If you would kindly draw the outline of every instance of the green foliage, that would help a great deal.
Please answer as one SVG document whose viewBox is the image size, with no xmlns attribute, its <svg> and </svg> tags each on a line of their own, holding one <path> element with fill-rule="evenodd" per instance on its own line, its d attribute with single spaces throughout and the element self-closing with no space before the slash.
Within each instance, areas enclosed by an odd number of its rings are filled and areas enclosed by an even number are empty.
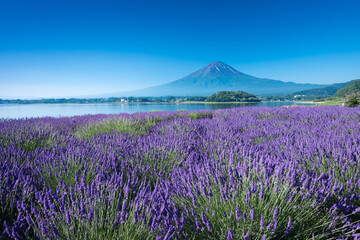
<svg viewBox="0 0 360 240">
<path fill-rule="evenodd" d="M 322 106 L 327 106 L 338 105 L 342 105 L 343 101 L 343 99 L 342 98 L 338 98 L 332 97 L 333 98 L 322 99 L 321 101 L 317 101 L 317 105 Z"/>
<path fill-rule="evenodd" d="M 256 188 L 263 188 L 263 196 L 257 193 L 251 194 L 246 200 L 248 191 L 252 188 L 254 180 L 259 180 L 265 177 L 251 169 L 248 173 L 242 176 L 242 182 L 240 187 L 232 192 L 224 199 L 224 186 L 214 178 L 210 178 L 212 192 L 214 196 L 211 202 L 204 193 L 196 194 L 196 190 L 201 186 L 193 186 L 193 192 L 196 197 L 196 202 L 197 206 L 189 210 L 195 212 L 194 216 L 189 216 L 192 222 L 196 221 L 195 217 L 200 221 L 202 215 L 211 222 L 212 231 L 198 231 L 193 239 L 225 239 L 229 228 L 232 229 L 236 239 L 243 239 L 246 233 L 250 232 L 249 239 L 262 239 L 265 234 L 268 239 L 328 239 L 323 230 L 331 230 L 330 220 L 333 216 L 331 212 L 322 211 L 322 205 L 317 205 L 316 196 L 307 196 L 293 191 L 286 181 L 282 180 L 281 177 L 275 178 L 269 183 L 260 182 Z M 185 206 L 193 207 L 193 199 L 184 196 L 177 199 L 177 204 L 183 207 L 185 213 Z M 193 224 L 188 224 L 184 229 L 184 235 L 192 236 L 196 230 Z M 276 219 L 278 226 L 276 230 L 268 229 L 267 226 L 275 224 L 273 215 L 276 207 L 279 211 Z M 290 216 L 292 220 L 292 230 L 288 235 L 284 234 L 289 220 Z M 223 176 L 230 177 L 227 173 L 229 168 L 234 168 L 226 161 Z M 254 217 L 252 220 L 250 209 L 254 210 Z M 261 223 L 263 217 L 263 230 L 259 230 Z M 240 219 L 237 219 L 237 211 L 241 212 Z M 230 182 L 225 177 L 222 182 Z M 243 219 L 245 211 L 247 218 Z M 240 157 L 239 161 L 244 161 Z"/>
<path fill-rule="evenodd" d="M 145 127 L 146 131 L 148 131 L 159 122 L 162 122 L 163 120 L 164 119 L 157 117 L 153 117 L 155 118 L 147 118 L 145 122 Z"/>
<path fill-rule="evenodd" d="M 82 128 L 75 132 L 76 136 L 81 139 L 85 138 L 90 139 L 95 136 L 99 134 L 120 133 L 127 133 L 137 135 L 144 135 L 158 122 L 163 120 L 160 118 L 148 118 L 145 120 L 132 120 L 124 118 L 116 119 L 110 119 L 89 125 Z"/>
<path fill-rule="evenodd" d="M 76 182 L 76 178 L 80 176 L 84 176 L 86 184 L 91 184 L 95 177 L 94 173 L 95 171 L 94 166 L 88 167 L 88 162 L 83 162 L 79 159 L 74 159 L 71 158 L 64 160 L 64 164 L 58 165 L 54 168 L 51 167 L 50 164 L 44 164 L 44 170 L 40 171 L 40 175 L 47 187 L 48 187 L 55 191 L 58 186 L 60 182 L 64 182 L 67 186 L 75 186 Z"/>
<path fill-rule="evenodd" d="M 337 91 L 334 95 L 336 97 L 345 97 L 347 95 L 358 92 L 360 91 L 360 79 L 353 81 L 352 83 L 341 89 Z"/>
<path fill-rule="evenodd" d="M 189 97 L 188 96 L 187 101 L 206 101 L 207 97 L 197 96 L 193 96 L 195 97 Z"/>
<path fill-rule="evenodd" d="M 352 83 L 352 81 L 348 81 L 350 82 L 332 84 L 332 85 L 326 87 L 320 88 L 311 89 L 293 93 L 292 95 L 304 95 L 307 97 L 314 97 L 312 98 L 323 97 L 321 98 L 329 97 L 333 96 L 337 91 L 347 86 Z"/>
<path fill-rule="evenodd" d="M 260 101 L 255 95 L 242 91 L 221 91 L 208 97 L 206 101 L 209 102 L 260 102 Z"/>
<path fill-rule="evenodd" d="M 143 223 L 136 222 L 134 214 L 135 211 L 133 202 L 137 194 L 135 187 L 131 193 L 127 194 L 122 189 L 114 190 L 116 187 L 112 185 L 107 186 L 103 186 L 101 190 L 104 197 L 101 197 L 94 199 L 87 195 L 86 191 L 78 193 L 75 197 L 79 203 L 80 202 L 87 198 L 87 203 L 84 209 L 87 213 L 91 211 L 93 216 L 91 220 L 79 213 L 73 215 L 68 222 L 65 212 L 59 212 L 53 220 L 53 223 L 60 235 L 65 237 L 61 239 L 87 239 L 91 240 L 106 239 L 121 239 L 125 240 L 140 239 L 155 239 L 154 233 L 149 233 L 149 228 Z M 125 219 L 121 221 L 119 217 L 122 204 L 129 207 L 129 216 Z M 40 229 L 41 225 L 35 222 L 35 229 Z M 43 232 L 37 232 L 42 235 L 42 239 L 51 239 L 43 235 Z M 107 198 L 108 194 L 112 196 L 111 202 Z M 72 209 L 72 206 L 66 205 L 66 209 Z M 64 194 L 65 199 L 69 197 Z M 71 204 L 69 200 L 66 204 Z M 149 221 L 145 224 L 149 226 Z"/>
<path fill-rule="evenodd" d="M 206 118 L 210 118 L 211 119 L 213 115 L 212 116 L 212 112 L 192 112 L 187 115 L 192 119 L 195 120 Z"/>
<path fill-rule="evenodd" d="M 172 96 L 167 96 L 166 99 L 167 102 L 172 102 L 176 101 L 176 97 Z"/>
<path fill-rule="evenodd" d="M 360 105 L 360 92 L 356 93 L 353 93 L 349 95 L 346 96 L 345 102 L 344 102 L 347 107 L 355 107 Z"/>
<path fill-rule="evenodd" d="M 47 148 L 52 147 L 55 142 L 56 136 L 53 134 L 46 134 L 48 135 L 40 136 L 39 136 L 33 139 L 30 139 L 19 144 L 19 146 L 23 149 L 28 152 L 32 152 L 36 150 L 37 149 Z"/>
</svg>

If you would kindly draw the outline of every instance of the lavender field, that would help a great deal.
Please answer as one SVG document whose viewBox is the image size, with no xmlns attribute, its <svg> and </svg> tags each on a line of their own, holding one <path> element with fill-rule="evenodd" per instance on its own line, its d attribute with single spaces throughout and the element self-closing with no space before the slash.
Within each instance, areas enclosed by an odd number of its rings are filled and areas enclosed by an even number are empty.
<svg viewBox="0 0 360 240">
<path fill-rule="evenodd" d="M 360 239 L 360 108 L 332 107 L 257 108 L 253 107 L 211 111 L 192 111 L 162 112 L 108 115 L 91 115 L 61 118 L 37 118 L 14 120 L 0 120 L 0 189 L 0 238 L 7 239 L 203 239 Z"/>
</svg>

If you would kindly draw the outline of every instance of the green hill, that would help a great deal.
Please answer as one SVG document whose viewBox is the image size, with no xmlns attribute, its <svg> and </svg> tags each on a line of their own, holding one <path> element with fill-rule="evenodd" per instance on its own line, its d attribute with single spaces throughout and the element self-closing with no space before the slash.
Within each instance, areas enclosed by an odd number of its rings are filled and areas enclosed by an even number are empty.
<svg viewBox="0 0 360 240">
<path fill-rule="evenodd" d="M 334 95 L 334 97 L 344 97 L 349 94 L 360 91 L 360 79 L 352 81 L 349 85 L 348 85 L 345 87 L 338 90 Z"/>
<path fill-rule="evenodd" d="M 208 102 L 260 102 L 260 99 L 256 98 L 256 96 L 252 94 L 242 91 L 221 91 L 217 93 L 210 96 L 205 100 Z"/>
<path fill-rule="evenodd" d="M 301 95 L 319 97 L 323 97 L 321 98 L 329 97 L 333 96 L 337 91 L 347 86 L 356 80 L 352 80 L 354 81 L 348 81 L 350 82 L 332 84 L 332 85 L 326 87 L 320 88 L 311 89 L 297 92 L 293 93 L 293 95 Z"/>
</svg>

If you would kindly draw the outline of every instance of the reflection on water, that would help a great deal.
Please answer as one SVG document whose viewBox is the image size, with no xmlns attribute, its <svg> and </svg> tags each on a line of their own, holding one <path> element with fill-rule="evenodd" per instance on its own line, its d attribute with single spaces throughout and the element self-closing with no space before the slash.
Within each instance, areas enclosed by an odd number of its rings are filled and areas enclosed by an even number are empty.
<svg viewBox="0 0 360 240">
<path fill-rule="evenodd" d="M 105 103 L 103 104 L 8 104 L 0 105 L 0 118 L 22 118 L 37 117 L 50 116 L 54 117 L 65 116 L 83 115 L 88 114 L 97 114 L 101 113 L 106 114 L 127 113 L 142 112 L 148 112 L 153 110 L 166 111 L 188 110 L 189 111 L 194 110 L 209 109 L 213 110 L 238 107 L 255 106 L 275 107 L 296 104 L 293 102 L 263 102 L 259 103 L 248 103 L 202 104 L 203 103 L 195 104 L 152 104 L 140 103 L 118 104 Z M 300 104 L 303 105 L 314 105 L 312 104 Z"/>
</svg>

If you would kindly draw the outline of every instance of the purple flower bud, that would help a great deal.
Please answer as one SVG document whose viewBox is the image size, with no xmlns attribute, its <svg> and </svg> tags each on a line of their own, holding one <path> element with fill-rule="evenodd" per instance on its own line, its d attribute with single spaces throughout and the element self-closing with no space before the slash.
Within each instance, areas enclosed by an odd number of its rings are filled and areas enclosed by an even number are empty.
<svg viewBox="0 0 360 240">
<path fill-rule="evenodd" d="M 267 230 L 270 230 L 272 227 L 272 223 L 269 223 L 267 227 Z"/>
<path fill-rule="evenodd" d="M 265 220 L 264 222 L 264 217 L 261 213 L 260 226 L 260 231 L 263 231 L 264 230 Z"/>
<path fill-rule="evenodd" d="M 211 224 L 209 220 L 207 218 L 206 224 L 205 224 L 209 232 L 212 232 Z"/>
<path fill-rule="evenodd" d="M 274 218 L 275 220 L 278 215 L 278 212 L 279 210 L 277 205 L 274 210 L 273 216 L 273 220 Z"/>
<path fill-rule="evenodd" d="M 40 224 L 42 233 L 43 235 L 48 236 L 48 230 L 43 222 L 40 220 Z"/>
<path fill-rule="evenodd" d="M 250 210 L 251 216 L 251 221 L 254 221 L 255 217 L 255 210 L 253 209 Z"/>
<path fill-rule="evenodd" d="M 186 222 L 186 220 L 184 216 L 184 213 L 181 214 L 180 222 L 183 226 Z"/>
<path fill-rule="evenodd" d="M 248 240 L 250 235 L 250 234 L 249 230 L 244 236 L 243 238 L 244 240 Z"/>
<path fill-rule="evenodd" d="M 257 191 L 257 183 L 255 182 L 253 182 L 251 188 L 251 192 L 254 193 Z"/>
<path fill-rule="evenodd" d="M 195 216 L 195 224 L 197 229 L 200 229 L 201 227 L 200 221 L 199 223 L 197 216 L 196 218 Z"/>
<path fill-rule="evenodd" d="M 19 234 L 18 235 L 17 230 L 16 232 L 14 226 L 12 229 L 12 238 L 16 240 L 21 240 L 21 238 Z"/>
<path fill-rule="evenodd" d="M 12 237 L 12 232 L 10 227 L 6 222 L 5 220 L 4 224 L 6 233 L 7 233 L 9 237 Z"/>
<path fill-rule="evenodd" d="M 196 213 L 194 209 L 192 209 L 191 212 L 192 214 L 190 215 L 195 216 L 196 214 Z"/>
<path fill-rule="evenodd" d="M 278 221 L 276 220 L 274 220 L 273 231 L 274 234 L 275 232 L 278 228 Z"/>
<path fill-rule="evenodd" d="M 227 240 L 232 239 L 235 237 L 233 233 L 229 227 L 228 229 Z"/>
<path fill-rule="evenodd" d="M 209 196 L 212 197 L 213 195 L 213 193 L 210 186 L 209 187 Z"/>
<path fill-rule="evenodd" d="M 91 222 L 93 220 L 94 212 L 94 207 L 92 206 L 89 211 L 88 216 L 88 220 Z"/>
<path fill-rule="evenodd" d="M 264 188 L 262 185 L 259 193 L 259 198 L 262 199 L 264 195 Z"/>
<path fill-rule="evenodd" d="M 251 198 L 251 191 L 249 187 L 245 196 L 245 202 L 247 205 L 250 200 Z"/>
<path fill-rule="evenodd" d="M 286 231 L 285 229 L 285 234 L 289 234 L 291 232 L 292 226 L 292 221 L 291 216 L 290 216 L 288 221 Z"/>
<path fill-rule="evenodd" d="M 70 224 L 71 222 L 71 218 L 69 212 L 69 210 L 67 210 L 65 214 L 66 216 L 66 220 L 67 224 Z"/>
<path fill-rule="evenodd" d="M 201 219 L 205 225 L 206 220 L 206 216 L 205 216 L 204 212 L 201 212 Z"/>
<path fill-rule="evenodd" d="M 237 221 L 240 221 L 241 219 L 241 215 L 242 215 L 239 208 L 239 206 L 237 203 L 236 210 L 236 215 L 235 213 Z"/>
</svg>

